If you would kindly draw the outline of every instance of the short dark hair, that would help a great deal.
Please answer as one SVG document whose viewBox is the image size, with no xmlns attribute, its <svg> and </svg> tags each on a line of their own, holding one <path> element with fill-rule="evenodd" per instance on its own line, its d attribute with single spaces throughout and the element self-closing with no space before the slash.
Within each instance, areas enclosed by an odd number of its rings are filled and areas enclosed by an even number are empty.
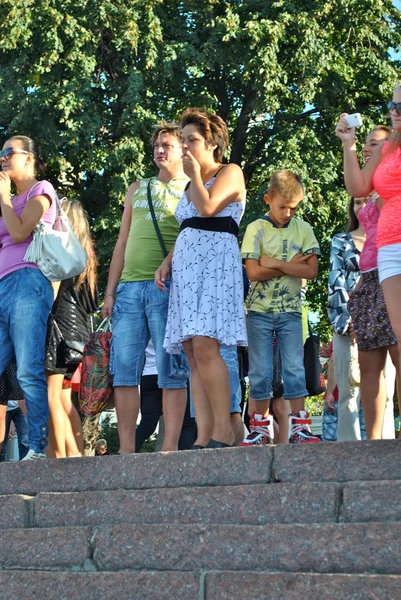
<svg viewBox="0 0 401 600">
<path fill-rule="evenodd" d="M 162 134 L 166 134 L 171 135 L 177 138 L 177 139 L 181 144 L 182 140 L 181 133 L 181 129 L 180 125 L 174 122 L 169 122 L 162 120 L 157 124 L 153 126 L 153 132 L 151 138 L 151 144 L 153 149 L 156 142 Z"/>
<path fill-rule="evenodd" d="M 213 153 L 214 160 L 221 163 L 229 143 L 228 129 L 226 124 L 221 117 L 209 111 L 197 108 L 189 108 L 182 114 L 180 122 L 182 130 L 186 125 L 193 124 L 205 139 L 208 144 L 215 145 L 217 146 Z"/>
</svg>

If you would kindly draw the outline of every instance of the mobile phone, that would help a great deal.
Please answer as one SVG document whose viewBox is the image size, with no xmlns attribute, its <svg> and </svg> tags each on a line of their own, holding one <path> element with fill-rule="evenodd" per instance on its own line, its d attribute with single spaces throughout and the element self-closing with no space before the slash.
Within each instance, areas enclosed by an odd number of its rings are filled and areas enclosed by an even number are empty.
<svg viewBox="0 0 401 600">
<path fill-rule="evenodd" d="M 347 123 L 349 128 L 353 128 L 362 126 L 362 118 L 360 113 L 354 113 L 348 115 L 344 117 L 344 119 Z"/>
</svg>

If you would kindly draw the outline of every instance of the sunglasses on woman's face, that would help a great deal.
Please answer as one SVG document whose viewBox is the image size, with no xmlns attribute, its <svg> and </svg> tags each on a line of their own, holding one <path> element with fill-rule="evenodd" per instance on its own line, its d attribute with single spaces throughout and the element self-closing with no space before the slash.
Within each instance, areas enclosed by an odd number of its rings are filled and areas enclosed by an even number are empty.
<svg viewBox="0 0 401 600">
<path fill-rule="evenodd" d="M 7 147 L 7 148 L 1 151 L 0 152 L 0 160 L 6 160 L 10 158 L 13 154 L 31 154 L 27 151 L 26 151 L 18 149 L 14 149 L 10 147 Z"/>
<path fill-rule="evenodd" d="M 387 105 L 390 112 L 393 110 L 395 111 L 398 116 L 401 116 L 401 102 L 393 103 L 395 102 L 391 101 Z"/>
</svg>

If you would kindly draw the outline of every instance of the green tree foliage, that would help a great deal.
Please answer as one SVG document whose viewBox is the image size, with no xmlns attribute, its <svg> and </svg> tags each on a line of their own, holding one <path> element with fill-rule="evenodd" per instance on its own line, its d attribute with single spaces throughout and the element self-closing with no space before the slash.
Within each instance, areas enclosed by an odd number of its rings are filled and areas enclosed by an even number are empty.
<svg viewBox="0 0 401 600">
<path fill-rule="evenodd" d="M 229 123 L 232 143 L 229 158 L 243 166 L 248 185 L 249 200 L 243 226 L 261 214 L 267 179 L 275 169 L 289 167 L 299 172 L 305 180 L 307 196 L 301 211 L 314 227 L 323 247 L 319 279 L 309 287 L 309 302 L 323 316 L 322 333 L 325 325 L 326 283 L 330 237 L 345 226 L 347 197 L 343 187 L 340 144 L 332 132 L 340 110 L 363 112 L 365 125 L 360 135 L 365 135 L 373 123 L 386 122 L 385 106 L 397 78 L 399 63 L 388 51 L 400 48 L 400 14 L 390 0 L 227 0 L 130 0 L 2 0 L 0 7 L 0 129 L 3 141 L 13 133 L 25 133 L 37 139 L 48 162 L 50 176 L 59 189 L 83 201 L 93 220 L 104 277 L 118 230 L 124 194 L 130 182 L 153 171 L 148 142 L 152 124 L 162 117 L 174 119 L 190 104 L 216 110 Z"/>
</svg>

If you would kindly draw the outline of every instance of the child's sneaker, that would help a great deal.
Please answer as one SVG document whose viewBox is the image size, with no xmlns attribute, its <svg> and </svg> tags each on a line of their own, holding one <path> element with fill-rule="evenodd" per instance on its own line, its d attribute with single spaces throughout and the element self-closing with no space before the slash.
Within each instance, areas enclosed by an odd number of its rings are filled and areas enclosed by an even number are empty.
<svg viewBox="0 0 401 600">
<path fill-rule="evenodd" d="M 290 413 L 289 418 L 289 443 L 312 443 L 321 442 L 321 439 L 313 434 L 310 428 L 311 422 L 309 415 L 306 411 L 299 411 L 299 414 Z"/>
<path fill-rule="evenodd" d="M 254 412 L 250 419 L 250 432 L 239 445 L 240 446 L 266 445 L 273 443 L 274 432 L 273 427 L 273 420 L 271 415 L 264 416 L 255 412 Z"/>
<path fill-rule="evenodd" d="M 32 460 L 36 460 L 45 459 L 46 457 L 47 456 L 43 453 L 34 451 L 33 449 L 30 449 L 26 455 L 22 460 L 23 461 Z"/>
</svg>

